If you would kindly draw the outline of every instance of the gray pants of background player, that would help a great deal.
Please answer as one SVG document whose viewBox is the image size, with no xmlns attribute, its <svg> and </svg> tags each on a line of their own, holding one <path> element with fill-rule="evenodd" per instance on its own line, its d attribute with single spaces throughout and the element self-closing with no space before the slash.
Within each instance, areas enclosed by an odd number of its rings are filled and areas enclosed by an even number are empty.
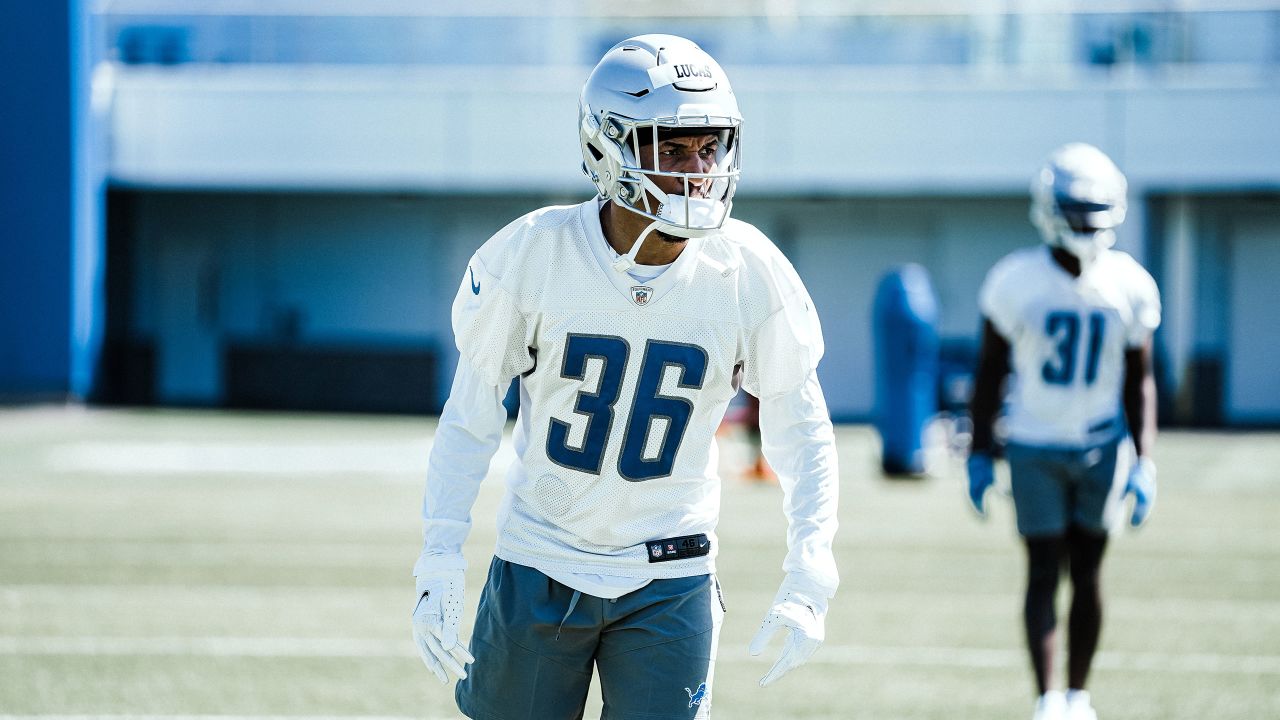
<svg viewBox="0 0 1280 720">
<path fill-rule="evenodd" d="M 457 682 L 455 697 L 461 712 L 477 720 L 574 720 L 582 717 L 594 666 L 598 669 L 604 705 L 602 719 L 619 720 L 709 718 L 715 650 L 724 609 L 715 577 L 707 575 L 653 581 L 642 588 L 611 601 L 576 592 L 534 569 L 494 558 L 480 601 L 470 647 L 475 659 L 467 679 Z"/>
<path fill-rule="evenodd" d="M 1123 492 L 1133 455 L 1126 437 L 1090 447 L 1075 449 L 1037 447 L 1012 443 L 1007 445 L 1005 454 L 1010 466 L 1012 492 L 1016 510 L 1018 533 L 1024 537 L 1039 537 L 1063 535 L 1071 524 L 1096 533 L 1108 533 L 1121 523 L 1123 512 Z"/>
</svg>

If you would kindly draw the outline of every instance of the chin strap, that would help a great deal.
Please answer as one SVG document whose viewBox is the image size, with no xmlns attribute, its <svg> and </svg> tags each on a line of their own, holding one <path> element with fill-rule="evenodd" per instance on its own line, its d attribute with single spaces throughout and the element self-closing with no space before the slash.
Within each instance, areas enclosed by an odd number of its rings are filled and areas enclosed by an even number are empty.
<svg viewBox="0 0 1280 720">
<path fill-rule="evenodd" d="M 621 273 L 626 273 L 636 265 L 635 258 L 647 236 L 658 226 L 659 222 L 655 220 L 641 232 L 627 254 L 621 256 L 613 263 L 612 267 L 617 271 Z"/>
</svg>

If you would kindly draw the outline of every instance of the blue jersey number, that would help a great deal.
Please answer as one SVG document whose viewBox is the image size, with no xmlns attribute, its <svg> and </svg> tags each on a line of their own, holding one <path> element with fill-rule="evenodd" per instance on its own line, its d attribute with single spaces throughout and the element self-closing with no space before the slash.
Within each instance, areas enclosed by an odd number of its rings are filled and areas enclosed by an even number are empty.
<svg viewBox="0 0 1280 720">
<path fill-rule="evenodd" d="M 629 481 L 641 481 L 670 475 L 693 409 L 687 399 L 661 394 L 660 387 L 667 368 L 674 368 L 678 376 L 677 387 L 689 389 L 702 388 L 708 362 L 706 351 L 698 346 L 649 340 L 646 344 L 631 414 L 627 421 L 618 467 L 619 474 Z M 613 408 L 619 396 L 629 355 L 629 344 L 621 337 L 570 334 L 567 339 L 564 362 L 561 377 L 585 381 L 587 359 L 595 357 L 601 361 L 600 378 L 595 392 L 579 391 L 573 412 L 588 418 L 581 449 L 568 445 L 569 423 L 552 417 L 547 440 L 547 456 L 557 464 L 592 474 L 600 474 L 607 440 L 614 420 Z M 663 433 L 654 457 L 646 460 L 644 452 L 654 431 Z"/>
<path fill-rule="evenodd" d="M 647 344 L 631 416 L 628 422 L 619 459 L 619 473 L 628 480 L 639 481 L 670 475 L 674 465 L 675 457 L 693 411 L 692 403 L 684 398 L 662 395 L 659 388 L 667 367 L 676 368 L 679 373 L 678 388 L 697 389 L 702 387 L 708 362 L 706 351 L 699 346 L 661 342 L 650 340 Z M 649 435 L 654 429 L 655 419 L 666 419 L 661 423 L 663 435 L 656 459 L 644 460 L 643 451 L 649 444 Z"/>
<path fill-rule="evenodd" d="M 1053 311 L 1046 316 L 1045 333 L 1056 342 L 1056 353 L 1042 367 L 1042 378 L 1047 384 L 1066 385 L 1073 383 L 1076 373 L 1076 355 L 1080 340 L 1081 318 L 1076 313 L 1068 311 Z M 1088 315 L 1088 342 L 1085 361 L 1084 379 L 1085 385 L 1091 385 L 1097 377 L 1099 359 L 1105 331 L 1105 315 L 1095 311 Z"/>
<path fill-rule="evenodd" d="M 596 358 L 602 361 L 597 392 L 579 391 L 573 412 L 587 418 L 584 441 L 581 449 L 574 449 L 567 444 L 570 426 L 567 422 L 551 418 L 547 444 L 547 456 L 557 464 L 594 474 L 600 473 L 605 446 L 613 420 L 613 406 L 617 401 L 630 348 L 624 339 L 611 336 L 569 335 L 561 375 L 567 379 L 585 380 L 586 363 L 589 358 Z"/>
</svg>

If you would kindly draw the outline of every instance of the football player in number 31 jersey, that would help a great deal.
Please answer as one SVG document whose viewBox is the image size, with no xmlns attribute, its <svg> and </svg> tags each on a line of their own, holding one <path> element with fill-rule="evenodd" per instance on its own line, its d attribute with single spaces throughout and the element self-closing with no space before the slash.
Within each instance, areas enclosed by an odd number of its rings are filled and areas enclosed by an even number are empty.
<svg viewBox="0 0 1280 720">
<path fill-rule="evenodd" d="M 1098 573 L 1109 532 L 1121 523 L 1126 494 L 1135 498 L 1130 521 L 1135 526 L 1145 521 L 1155 499 L 1155 466 L 1150 455 L 1155 434 L 1155 387 L 1152 372 L 1152 335 L 1160 320 L 1160 302 L 1153 278 L 1130 255 L 1110 248 L 1126 209 L 1126 179 L 1109 158 L 1093 146 L 1073 142 L 1054 152 L 1032 182 L 1032 218 L 1046 244 L 1013 252 L 993 266 L 980 291 L 979 304 L 986 322 L 971 407 L 975 431 L 968 466 L 970 499 L 979 513 L 984 513 L 984 494 L 993 482 L 993 423 L 1002 405 L 1001 385 L 1008 376 L 1005 454 L 1009 462 L 1018 530 L 1028 551 L 1028 577 L 1024 610 L 1025 630 L 1037 686 L 1036 720 L 1097 720 L 1084 684 L 1098 643 L 1102 612 Z M 1069 624 L 1067 691 L 1053 690 L 1056 621 L 1054 604 L 1059 572 L 1069 566 L 1073 590 Z"/>
<path fill-rule="evenodd" d="M 782 484 L 788 529 L 782 584 L 750 649 L 758 655 L 776 631 L 785 635 L 781 656 L 760 682 L 765 686 L 808 659 L 823 639 L 825 609 L 839 582 L 832 551 L 838 488 L 832 427 L 815 371 L 824 349 L 819 324 L 808 293 L 785 256 L 754 227 L 729 217 L 739 172 L 741 114 L 726 76 L 712 58 L 686 38 L 647 34 L 621 42 L 606 53 L 582 89 L 578 119 L 584 169 L 599 195 L 580 205 L 542 208 L 508 224 L 475 252 L 463 272 L 452 315 L 459 362 L 430 456 L 423 509 L 425 545 L 415 567 L 418 595 L 412 623 L 422 659 L 443 683 L 457 675 L 455 699 L 470 718 L 580 718 L 593 673 L 598 673 L 606 717 L 708 717 L 723 600 L 714 574 L 720 484 L 715 431 L 739 386 L 760 399 L 764 449 Z M 512 378 L 519 378 L 520 405 L 514 433 L 515 452 L 497 522 L 497 542 L 468 650 L 457 636 L 463 607 L 463 547 L 478 486 L 501 439 L 506 414 L 501 401 Z"/>
</svg>

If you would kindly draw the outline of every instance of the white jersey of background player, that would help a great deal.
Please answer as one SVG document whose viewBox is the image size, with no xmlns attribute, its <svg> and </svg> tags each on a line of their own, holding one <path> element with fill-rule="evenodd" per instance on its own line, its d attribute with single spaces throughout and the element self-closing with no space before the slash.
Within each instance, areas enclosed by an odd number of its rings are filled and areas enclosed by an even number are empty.
<svg viewBox="0 0 1280 720">
<path fill-rule="evenodd" d="M 738 178 L 741 116 L 724 72 L 697 45 L 678 37 L 653 35 L 628 39 L 608 52 L 583 88 L 579 128 L 584 164 L 600 195 L 584 204 L 540 209 L 514 221 L 487 241 L 468 262 L 452 311 L 460 361 L 431 455 L 424 507 L 424 549 L 415 569 L 422 598 L 415 613 L 415 632 L 424 661 L 446 682 L 445 669 L 464 678 L 470 656 L 456 641 L 462 599 L 462 547 L 477 489 L 501 436 L 505 414 L 500 402 L 511 379 L 519 377 L 520 408 L 513 439 L 517 458 L 507 474 L 495 555 L 501 561 L 535 570 L 574 591 L 566 618 L 582 596 L 623 598 L 671 579 L 712 576 L 718 543 L 714 532 L 720 510 L 715 431 L 739 386 L 761 398 L 765 450 L 781 478 L 789 524 L 785 579 L 752 650 L 757 654 L 775 630 L 786 627 L 790 640 L 763 685 L 805 661 L 822 640 L 826 601 L 839 583 L 831 546 L 836 524 L 837 466 L 831 425 L 815 372 L 824 347 L 812 302 L 789 262 L 759 230 L 729 217 Z M 690 714 L 706 710 L 710 694 L 710 671 L 685 683 Z M 487 659 L 477 651 L 473 681 L 457 692 L 462 710 L 494 707 L 473 696 Z M 484 596 L 500 600 L 491 575 Z M 606 666 L 598 665 L 606 695 L 610 695 Z M 628 702 L 617 692 L 605 705 Z"/>
<path fill-rule="evenodd" d="M 981 514 L 984 494 L 993 481 L 994 422 L 1001 406 L 1000 386 L 1007 379 L 1005 438 L 1018 528 L 1029 557 L 1023 622 L 1038 693 L 1034 720 L 1098 720 L 1084 688 L 1098 642 L 1102 617 L 1099 571 L 1109 535 L 1122 519 L 1124 495 L 1135 495 L 1132 525 L 1143 523 L 1155 499 L 1155 466 L 1150 454 L 1155 435 L 1155 386 L 1152 371 L 1152 335 L 1160 321 L 1160 303 L 1154 279 L 1128 254 L 1111 249 L 1117 227 L 1125 218 L 1127 181 L 1108 156 L 1092 146 L 1073 142 L 1053 152 L 1032 181 L 1032 219 L 1046 244 L 1010 253 L 992 268 L 979 293 L 979 305 L 986 321 L 971 407 L 974 431 L 968 467 L 970 500 Z M 1056 597 L 1059 575 L 1068 567 L 1073 589 L 1068 640 L 1067 693 L 1055 689 Z M 1138 461 L 1133 461 L 1126 435 L 1130 435 Z"/>
<path fill-rule="evenodd" d="M 990 271 L 979 293 L 979 308 L 1011 346 L 1011 384 L 1006 401 L 1005 427 L 1009 441 L 1038 446 L 1074 448 L 1109 440 L 1124 433 L 1122 398 L 1125 351 L 1147 343 L 1160 321 L 1160 303 L 1153 277 L 1126 252 L 1099 247 L 1079 278 L 1070 276 L 1053 259 L 1049 245 L 1019 249 L 999 261 Z"/>
</svg>

